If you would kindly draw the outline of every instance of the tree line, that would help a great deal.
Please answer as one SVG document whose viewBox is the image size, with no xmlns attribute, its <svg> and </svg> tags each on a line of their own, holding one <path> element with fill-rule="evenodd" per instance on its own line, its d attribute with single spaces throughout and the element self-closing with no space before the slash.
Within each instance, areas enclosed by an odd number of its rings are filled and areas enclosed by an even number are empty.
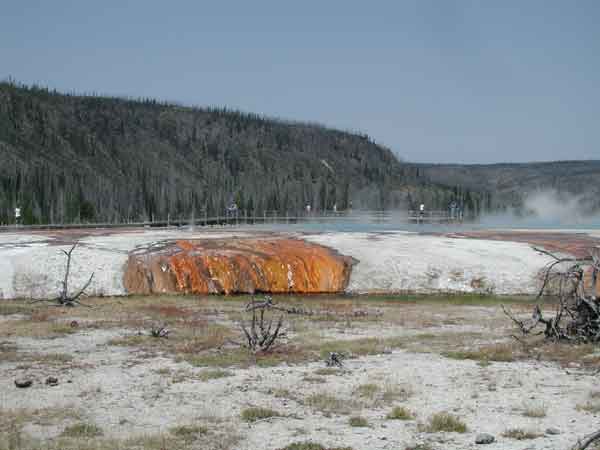
<svg viewBox="0 0 600 450">
<path fill-rule="evenodd" d="M 430 208 L 443 208 L 453 199 L 459 199 L 473 214 L 485 207 L 485 192 L 459 190 L 432 182 L 417 168 L 399 161 L 389 149 L 377 144 L 366 135 L 330 129 L 320 125 L 284 121 L 226 109 L 189 107 L 147 99 L 131 99 L 63 94 L 35 86 L 24 86 L 11 81 L 0 84 L 0 223 L 14 223 L 14 207 L 21 207 L 23 224 L 96 222 L 117 223 L 224 214 L 230 204 L 235 203 L 239 209 L 258 216 L 265 211 L 295 214 L 310 204 L 313 211 L 331 210 L 412 208 L 424 201 Z"/>
</svg>

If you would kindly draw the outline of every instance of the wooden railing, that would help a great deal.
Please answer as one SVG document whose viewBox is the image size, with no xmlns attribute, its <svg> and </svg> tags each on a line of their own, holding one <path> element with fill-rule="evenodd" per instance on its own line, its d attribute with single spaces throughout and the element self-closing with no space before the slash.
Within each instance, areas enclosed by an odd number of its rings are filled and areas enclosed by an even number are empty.
<svg viewBox="0 0 600 450">
<path fill-rule="evenodd" d="M 129 221 L 117 223 L 84 223 L 29 225 L 0 225 L 0 231 L 92 228 L 121 228 L 134 227 L 209 226 L 269 224 L 294 224 L 298 223 L 339 221 L 351 223 L 357 222 L 384 223 L 388 222 L 401 223 L 431 224 L 462 223 L 463 217 L 457 213 L 452 214 L 448 211 L 419 211 L 411 210 L 407 212 L 399 211 L 372 211 L 367 210 L 355 211 L 328 211 L 283 213 L 279 211 L 271 211 L 253 212 L 249 214 L 245 211 L 238 210 L 215 216 L 203 215 L 184 218 L 173 218 L 169 217 L 165 220 L 137 221 Z"/>
</svg>

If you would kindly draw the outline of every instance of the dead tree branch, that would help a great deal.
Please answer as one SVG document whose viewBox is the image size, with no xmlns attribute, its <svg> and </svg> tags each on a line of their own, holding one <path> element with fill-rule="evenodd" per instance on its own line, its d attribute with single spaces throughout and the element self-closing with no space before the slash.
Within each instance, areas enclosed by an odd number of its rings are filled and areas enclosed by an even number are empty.
<svg viewBox="0 0 600 450">
<path fill-rule="evenodd" d="M 571 450 L 584 450 L 590 445 L 597 440 L 600 439 L 600 430 L 585 436 L 581 441 L 581 439 L 577 442 L 575 446 L 573 446 Z"/>
<path fill-rule="evenodd" d="M 87 293 L 85 292 L 90 285 L 94 277 L 94 273 L 92 273 L 86 283 L 74 295 L 69 295 L 69 280 L 71 268 L 71 261 L 73 252 L 78 245 L 76 241 L 68 251 L 62 250 L 67 258 L 64 277 L 61 283 L 61 290 L 57 298 L 51 299 L 35 299 L 32 303 L 47 301 L 52 303 L 56 303 L 57 306 L 67 306 L 72 307 L 78 305 L 89 307 L 91 306 L 83 304 L 78 300 Z"/>
<path fill-rule="evenodd" d="M 164 325 L 155 325 L 151 327 L 150 334 L 152 337 L 161 338 L 168 338 L 170 333 L 170 331 L 167 327 L 165 323 Z"/>
<path fill-rule="evenodd" d="M 264 301 L 257 301 L 253 298 L 251 302 L 246 306 L 245 311 L 252 314 L 250 324 L 243 320 L 239 323 L 246 339 L 245 346 L 254 353 L 267 352 L 274 349 L 280 340 L 286 337 L 286 333 L 282 330 L 283 324 L 283 313 L 276 318 L 275 326 L 273 326 L 275 318 L 271 310 L 277 310 L 281 311 L 281 308 L 277 307 L 270 296 L 266 296 Z"/>
<path fill-rule="evenodd" d="M 582 343 L 600 343 L 600 301 L 595 292 L 597 278 L 600 271 L 600 249 L 594 249 L 590 252 L 590 256 L 582 258 L 562 257 L 557 256 L 547 251 L 535 248 L 539 252 L 549 256 L 554 259 L 544 267 L 542 286 L 538 294 L 537 299 L 547 295 L 556 296 L 558 301 L 556 310 L 553 317 L 547 318 L 543 316 L 542 310 L 539 304 L 534 307 L 531 319 L 527 320 L 518 319 L 508 310 L 502 306 L 504 312 L 518 327 L 523 335 L 529 335 L 541 324 L 545 329 L 534 334 L 544 334 L 546 339 L 556 341 L 566 341 Z M 586 285 L 586 274 L 589 274 L 592 289 L 588 289 Z"/>
</svg>

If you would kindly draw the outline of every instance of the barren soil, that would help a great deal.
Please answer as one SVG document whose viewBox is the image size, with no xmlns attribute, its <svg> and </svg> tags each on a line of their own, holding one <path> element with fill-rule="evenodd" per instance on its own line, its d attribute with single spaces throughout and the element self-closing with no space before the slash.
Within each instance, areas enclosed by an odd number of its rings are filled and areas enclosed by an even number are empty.
<svg viewBox="0 0 600 450">
<path fill-rule="evenodd" d="M 238 345 L 243 341 L 238 324 L 247 298 L 140 297 L 86 299 L 93 308 L 59 308 L 44 304 L 10 301 L 0 302 L 0 449 L 114 449 L 118 448 L 161 449 L 281 449 L 293 443 L 312 441 L 327 448 L 344 447 L 361 450 L 421 448 L 438 450 L 480 448 L 474 441 L 478 433 L 491 433 L 497 440 L 486 449 L 566 449 L 580 437 L 597 428 L 600 405 L 595 374 L 600 366 L 600 353 L 591 347 L 544 344 L 523 346 L 510 337 L 512 325 L 499 309 L 501 301 L 520 314 L 529 314 L 530 300 L 472 296 L 448 297 L 282 297 L 275 300 L 313 315 L 286 314 L 287 341 L 275 354 L 252 356 Z M 466 425 L 466 432 L 438 431 L 429 424 L 435 414 L 447 412 Z M 331 350 L 346 353 L 343 369 L 327 369 L 323 360 Z M 152 324 L 164 324 L 172 331 L 167 339 L 148 336 Z M 396 407 L 404 408 L 407 421 L 387 417 Z M 31 388 L 16 388 L 14 379 L 31 378 Z M 59 379 L 57 387 L 44 384 L 50 375 Z M 557 434 L 546 433 L 552 427 Z"/>
</svg>

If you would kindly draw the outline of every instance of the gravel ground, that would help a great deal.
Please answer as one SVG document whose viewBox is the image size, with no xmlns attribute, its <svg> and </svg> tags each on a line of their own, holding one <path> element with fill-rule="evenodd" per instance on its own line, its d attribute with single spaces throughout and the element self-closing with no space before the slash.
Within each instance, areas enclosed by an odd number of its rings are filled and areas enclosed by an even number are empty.
<svg viewBox="0 0 600 450">
<path fill-rule="evenodd" d="M 439 354 L 395 350 L 384 354 L 348 360 L 343 373 L 315 377 L 315 370 L 325 367 L 323 362 L 265 368 L 231 369 L 231 376 L 203 382 L 194 376 L 206 369 L 176 362 L 168 355 L 145 356 L 131 348 L 107 345 L 110 339 L 135 333 L 132 329 L 85 329 L 76 333 L 52 339 L 12 338 L 7 341 L 25 353 L 49 354 L 64 353 L 74 356 L 75 361 L 62 368 L 42 365 L 26 366 L 17 362 L 0 362 L 0 410 L 71 409 L 86 421 L 98 425 L 106 438 L 122 438 L 166 432 L 176 425 L 202 423 L 239 436 L 235 450 L 274 450 L 297 441 L 311 440 L 329 446 L 349 446 L 356 450 L 402 449 L 412 445 L 427 443 L 434 449 L 454 450 L 476 448 L 475 438 L 478 433 L 491 433 L 497 442 L 485 447 L 493 450 L 552 449 L 568 448 L 576 439 L 597 427 L 598 414 L 579 410 L 576 405 L 585 403 L 597 385 L 594 374 L 577 369 L 566 370 L 553 363 L 535 361 L 499 362 L 482 365 L 472 361 L 448 359 Z M 421 430 L 429 417 L 444 410 L 460 418 L 469 427 L 466 433 L 431 433 Z M 357 388 L 365 384 L 402 387 L 410 394 L 387 403 L 379 403 L 357 396 Z M 490 307 L 471 307 L 460 311 L 469 314 L 469 323 L 465 325 L 426 328 L 427 333 L 463 333 L 489 316 Z M 22 431 L 49 442 L 61 433 L 69 421 L 49 424 L 28 423 Z M 348 405 L 346 412 L 323 413 L 305 401 L 313 394 L 333 396 Z M 283 416 L 248 424 L 240 419 L 243 408 L 259 406 L 273 409 Z M 354 327 L 342 333 L 325 330 L 322 338 L 364 338 L 366 328 Z M 518 441 L 501 435 L 512 427 L 539 433 L 539 437 L 528 441 Z M 386 420 L 392 406 L 402 406 L 414 413 L 414 420 Z M 30 389 L 16 389 L 12 381 L 21 375 L 35 379 Z M 390 337 L 391 328 L 369 326 L 367 334 L 371 337 Z M 363 416 L 369 424 L 364 428 L 351 427 L 348 422 L 351 416 Z M 420 330 L 397 327 L 395 335 L 409 338 Z M 44 386 L 43 379 L 55 374 L 61 382 L 55 387 Z M 541 417 L 525 417 L 524 412 L 532 408 L 541 408 L 545 415 Z M 559 435 L 545 434 L 547 428 L 558 428 Z"/>
</svg>

